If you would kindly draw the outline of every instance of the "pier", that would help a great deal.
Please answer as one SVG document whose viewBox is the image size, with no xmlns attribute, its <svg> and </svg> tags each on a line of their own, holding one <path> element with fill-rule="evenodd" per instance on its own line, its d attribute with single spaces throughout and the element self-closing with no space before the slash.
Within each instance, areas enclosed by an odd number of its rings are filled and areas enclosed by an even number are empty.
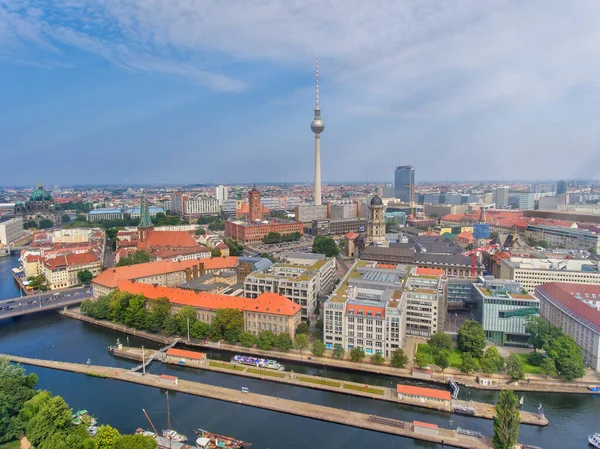
<svg viewBox="0 0 600 449">
<path fill-rule="evenodd" d="M 145 375 L 120 368 L 52 361 L 10 355 L 0 354 L 13 362 L 29 365 L 89 375 L 95 377 L 112 379 L 204 397 L 212 399 L 304 417 L 374 431 L 465 449 L 487 449 L 492 447 L 492 439 L 487 436 L 467 435 L 454 430 L 436 427 L 436 434 L 420 432 L 418 424 L 356 412 L 296 401 L 218 387 L 180 379 L 176 382 L 166 382 L 161 376 L 149 374 Z"/>
<path fill-rule="evenodd" d="M 406 400 L 399 400 L 395 387 L 387 387 L 361 384 L 330 378 L 295 373 L 287 371 L 279 371 L 213 360 L 208 360 L 197 363 L 187 363 L 183 364 L 178 361 L 165 358 L 163 350 L 145 350 L 145 356 L 166 364 L 180 366 L 269 381 L 302 387 L 367 398 L 445 412 L 462 414 L 484 419 L 494 419 L 496 412 L 495 405 L 471 401 L 462 401 L 453 399 L 450 406 L 446 406 L 442 403 L 434 401 Z M 114 356 L 136 361 L 142 361 L 142 349 L 133 347 L 124 347 L 114 351 Z M 521 423 L 529 425 L 545 426 L 549 424 L 547 418 L 531 412 L 521 411 Z M 141 365 L 135 368 L 141 369 Z"/>
</svg>

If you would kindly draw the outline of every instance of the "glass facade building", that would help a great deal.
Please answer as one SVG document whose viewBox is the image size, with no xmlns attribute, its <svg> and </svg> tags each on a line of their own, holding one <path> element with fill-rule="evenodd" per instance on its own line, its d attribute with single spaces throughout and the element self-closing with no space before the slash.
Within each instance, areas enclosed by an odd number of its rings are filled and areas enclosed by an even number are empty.
<svg viewBox="0 0 600 449">
<path fill-rule="evenodd" d="M 395 172 L 395 198 L 399 199 L 401 202 L 408 203 L 411 201 L 411 189 L 414 188 L 415 180 L 415 174 L 413 166 L 397 166 Z"/>
</svg>

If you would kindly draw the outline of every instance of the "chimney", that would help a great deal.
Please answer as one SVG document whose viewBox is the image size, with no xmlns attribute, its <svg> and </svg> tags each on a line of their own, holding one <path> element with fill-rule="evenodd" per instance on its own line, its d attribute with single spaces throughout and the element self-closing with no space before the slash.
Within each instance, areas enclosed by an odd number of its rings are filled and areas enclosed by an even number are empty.
<svg viewBox="0 0 600 449">
<path fill-rule="evenodd" d="M 192 269 L 193 271 L 193 277 L 192 275 L 193 279 L 194 279 L 198 278 L 198 267 L 197 265 L 193 265 Z"/>
<path fill-rule="evenodd" d="M 185 271 L 185 278 L 186 282 L 188 282 L 192 279 L 191 276 L 191 270 L 190 268 L 186 268 Z"/>
<path fill-rule="evenodd" d="M 199 264 L 200 270 L 200 276 L 204 276 L 206 274 L 204 262 L 202 262 Z"/>
</svg>

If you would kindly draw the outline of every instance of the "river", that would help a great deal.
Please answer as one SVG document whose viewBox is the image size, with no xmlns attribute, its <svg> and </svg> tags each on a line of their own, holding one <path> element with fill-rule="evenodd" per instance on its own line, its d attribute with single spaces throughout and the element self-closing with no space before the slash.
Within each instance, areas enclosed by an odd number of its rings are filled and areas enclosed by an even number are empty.
<svg viewBox="0 0 600 449">
<path fill-rule="evenodd" d="M 243 406 L 177 393 L 169 393 L 173 427 L 191 437 L 195 428 L 199 427 L 252 442 L 255 448 L 279 448 L 396 447 L 406 449 L 425 447 L 434 448 L 438 445 Z M 55 312 L 44 312 L 0 322 L 0 351 L 25 356 L 83 363 L 90 357 L 93 364 L 130 368 L 135 363 L 113 358 L 105 349 L 119 338 L 127 344 L 127 335 L 64 317 Z M 39 387 L 63 396 L 74 409 L 87 409 L 102 423 L 110 424 L 124 432 L 133 432 L 137 427 L 150 428 L 141 410 L 145 408 L 158 429 L 166 428 L 166 404 L 164 391 L 144 386 L 32 367 L 40 377 Z M 148 370 L 154 373 L 165 373 L 222 387 L 238 389 L 245 385 L 253 392 L 380 415 L 408 421 L 417 420 L 432 422 L 445 427 L 462 427 L 491 435 L 493 430 L 491 421 L 431 411 L 368 399 L 228 375 L 154 363 Z M 600 431 L 600 398 L 589 395 L 526 393 L 524 397 L 524 409 L 533 411 L 541 401 L 551 423 L 547 428 L 521 426 L 519 441 L 547 448 L 588 448 L 586 437 L 591 432 Z M 326 376 L 373 384 L 389 386 L 389 377 L 354 373 L 328 368 Z M 462 390 L 460 398 L 491 402 L 495 401 L 496 393 L 473 390 Z M 321 368 L 287 363 L 285 368 L 316 375 L 321 375 Z M 156 348 L 158 344 L 129 336 L 129 345 Z M 10 271 L 15 258 L 0 260 L 0 268 Z M 0 292 L 10 292 L 3 297 L 12 297 L 17 289 L 5 285 L 0 287 Z M 222 352 L 211 352 L 213 358 L 229 358 L 229 354 Z M 13 281 L 0 272 L 0 279 Z"/>
</svg>

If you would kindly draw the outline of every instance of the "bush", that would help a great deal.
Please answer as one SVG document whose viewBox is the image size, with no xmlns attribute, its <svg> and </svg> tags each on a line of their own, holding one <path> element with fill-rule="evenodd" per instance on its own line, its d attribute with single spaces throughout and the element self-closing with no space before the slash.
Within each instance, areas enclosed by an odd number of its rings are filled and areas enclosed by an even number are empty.
<svg viewBox="0 0 600 449">
<path fill-rule="evenodd" d="M 402 349 L 396 349 L 392 354 L 391 362 L 391 366 L 397 368 L 404 368 L 404 367 L 408 362 L 408 358 Z"/>
<path fill-rule="evenodd" d="M 360 347 L 354 347 L 354 348 L 350 350 L 350 356 L 351 360 L 355 362 L 359 362 L 363 360 L 365 356 L 365 354 L 364 350 Z"/>
<path fill-rule="evenodd" d="M 541 366 L 542 363 L 545 358 L 541 353 L 534 350 L 529 354 L 528 359 L 527 359 L 530 364 L 534 366 Z"/>
<path fill-rule="evenodd" d="M 376 353 L 372 355 L 370 359 L 371 363 L 377 365 L 383 365 L 383 364 L 385 361 L 384 357 L 380 354 Z"/>
</svg>

